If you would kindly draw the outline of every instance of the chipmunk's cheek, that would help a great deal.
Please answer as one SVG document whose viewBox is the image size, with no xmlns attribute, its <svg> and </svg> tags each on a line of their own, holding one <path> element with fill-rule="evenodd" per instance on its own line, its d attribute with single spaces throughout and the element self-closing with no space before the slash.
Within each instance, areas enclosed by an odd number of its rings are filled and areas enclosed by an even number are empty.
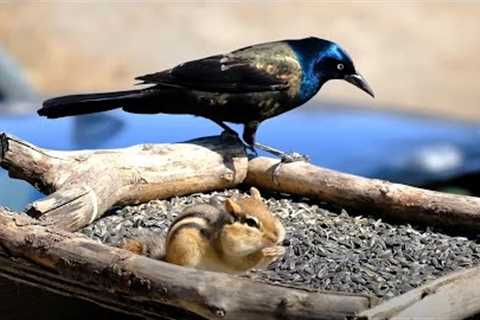
<svg viewBox="0 0 480 320">
<path fill-rule="evenodd" d="M 234 256 L 243 256 L 249 253 L 250 248 L 247 242 L 248 242 L 245 232 L 240 229 L 234 225 L 227 227 L 225 227 L 221 235 L 221 241 L 223 252 L 229 255 Z"/>
<path fill-rule="evenodd" d="M 256 230 L 249 230 L 248 235 L 249 236 L 242 238 L 244 239 L 238 239 L 242 242 L 241 246 L 243 249 L 245 254 L 250 254 L 255 252 L 264 248 L 262 236 L 262 234 Z"/>
</svg>

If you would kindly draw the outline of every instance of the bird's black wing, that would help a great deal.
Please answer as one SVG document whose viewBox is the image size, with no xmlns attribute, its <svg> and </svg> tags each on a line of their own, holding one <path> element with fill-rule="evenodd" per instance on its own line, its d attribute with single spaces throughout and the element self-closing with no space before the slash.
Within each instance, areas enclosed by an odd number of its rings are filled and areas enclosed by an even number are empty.
<svg viewBox="0 0 480 320">
<path fill-rule="evenodd" d="M 205 91 L 220 92 L 249 92 L 270 91 L 285 90 L 289 88 L 289 84 L 285 77 L 281 78 L 276 74 L 265 68 L 265 64 L 259 63 L 258 58 L 253 55 L 245 54 L 236 54 L 234 52 L 224 55 L 218 55 L 188 62 L 179 65 L 169 70 L 137 77 L 136 80 L 144 81 L 140 84 L 154 84 L 162 86 L 176 86 Z"/>
</svg>

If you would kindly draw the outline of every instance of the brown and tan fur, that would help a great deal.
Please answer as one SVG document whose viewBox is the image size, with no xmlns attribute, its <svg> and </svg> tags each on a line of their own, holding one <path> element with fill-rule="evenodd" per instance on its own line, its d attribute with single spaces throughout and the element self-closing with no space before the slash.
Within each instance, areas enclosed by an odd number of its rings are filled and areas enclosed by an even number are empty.
<svg viewBox="0 0 480 320">
<path fill-rule="evenodd" d="M 196 205 L 188 208 L 170 225 L 165 244 L 165 254 L 163 260 L 178 265 L 206 270 L 233 273 L 242 273 L 254 268 L 264 268 L 283 255 L 286 249 L 280 245 L 286 235 L 281 223 L 268 209 L 264 203 L 258 190 L 252 187 L 250 190 L 251 196 L 243 199 L 227 199 L 223 207 L 218 205 Z M 127 241 L 123 247 L 133 252 L 142 254 L 146 251 L 142 245 L 135 242 Z"/>
</svg>

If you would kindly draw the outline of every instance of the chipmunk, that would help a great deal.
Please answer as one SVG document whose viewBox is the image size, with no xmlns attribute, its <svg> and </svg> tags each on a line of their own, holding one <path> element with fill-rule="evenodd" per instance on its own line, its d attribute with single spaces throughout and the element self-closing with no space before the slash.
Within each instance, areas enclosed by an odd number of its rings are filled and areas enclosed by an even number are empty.
<svg viewBox="0 0 480 320">
<path fill-rule="evenodd" d="M 160 259 L 173 264 L 207 270 L 231 273 L 242 273 L 254 268 L 265 268 L 284 254 L 286 249 L 280 245 L 285 236 L 285 231 L 280 221 L 271 213 L 263 202 L 259 191 L 252 187 L 250 191 L 250 197 L 243 199 L 226 198 L 223 209 L 219 204 L 207 204 L 195 205 L 186 209 L 180 216 L 175 219 L 169 228 L 165 242 L 164 253 L 161 257 L 157 254 Z M 145 254 L 153 257 L 149 244 L 138 240 L 128 240 L 123 246 L 123 248 L 139 254 Z"/>
</svg>

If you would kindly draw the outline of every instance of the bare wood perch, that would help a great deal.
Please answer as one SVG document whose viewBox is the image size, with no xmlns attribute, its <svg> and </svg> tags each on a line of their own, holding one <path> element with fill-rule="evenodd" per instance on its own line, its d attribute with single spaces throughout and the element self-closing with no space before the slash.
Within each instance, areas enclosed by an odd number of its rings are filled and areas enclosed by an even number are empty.
<svg viewBox="0 0 480 320">
<path fill-rule="evenodd" d="M 386 217 L 408 222 L 415 222 L 448 227 L 455 227 L 477 231 L 480 230 L 480 198 L 475 197 L 455 195 L 422 189 L 375 179 L 370 179 L 326 169 L 304 162 L 297 162 L 286 164 L 279 164 L 278 160 L 261 157 L 249 161 L 246 183 L 261 188 L 319 199 L 333 203 L 344 208 L 352 208 L 356 211 L 364 210 L 370 214 L 380 214 Z"/>
<path fill-rule="evenodd" d="M 247 174 L 247 160 L 243 146 L 239 141 L 218 137 L 198 139 L 187 143 L 150 145 L 141 145 L 123 149 L 73 152 L 61 152 L 42 149 L 5 134 L 0 134 L 0 165 L 9 171 L 10 176 L 26 180 L 45 193 L 55 192 L 48 197 L 33 203 L 29 211 L 45 223 L 73 231 L 89 224 L 115 204 L 128 204 L 192 193 L 233 187 L 245 180 L 249 184 L 262 188 L 315 198 L 356 210 L 367 210 L 371 214 L 378 214 L 398 220 L 474 230 L 480 230 L 480 198 L 447 194 L 337 172 L 301 162 L 280 165 L 277 160 L 266 158 L 256 158 L 249 161 Z"/>
<path fill-rule="evenodd" d="M 373 308 L 360 313 L 357 318 L 359 320 L 380 320 L 423 319 L 462 320 L 480 313 L 480 267 L 475 267 L 470 269 L 450 274 L 392 299 Z"/>
<path fill-rule="evenodd" d="M 26 180 L 43 192 L 51 195 L 32 204 L 28 213 L 40 218 L 45 224 L 52 225 L 71 231 L 77 230 L 91 223 L 114 205 L 131 204 L 169 197 L 232 187 L 243 181 L 247 170 L 247 160 L 243 145 L 237 140 L 222 136 L 198 139 L 184 143 L 151 145 L 147 144 L 116 150 L 76 151 L 71 152 L 46 150 L 5 134 L 0 134 L 0 166 L 8 170 L 10 176 Z"/>
<path fill-rule="evenodd" d="M 372 301 L 369 297 L 351 294 L 313 293 L 301 290 L 274 286 L 255 282 L 250 280 L 219 273 L 206 272 L 177 266 L 133 254 L 127 251 L 103 245 L 79 234 L 74 234 L 38 225 L 37 221 L 21 214 L 14 214 L 0 208 L 0 275 L 65 294 L 96 302 L 108 307 L 139 314 L 144 306 L 143 316 L 155 318 L 153 310 L 160 310 L 163 305 L 182 308 L 208 319 L 343 319 L 371 306 Z M 13 269 L 11 257 L 17 259 Z"/>
<path fill-rule="evenodd" d="M 73 152 L 61 152 L 42 149 L 5 134 L 0 134 L 0 165 L 9 171 L 10 176 L 26 180 L 45 193 L 55 192 L 49 196 L 32 204 L 29 213 L 38 216 L 43 223 L 73 231 L 89 224 L 114 205 L 136 203 L 173 196 L 233 187 L 244 181 L 249 184 L 262 188 L 320 199 L 347 208 L 362 210 L 403 221 L 468 229 L 480 231 L 480 198 L 447 194 L 337 172 L 302 162 L 279 165 L 278 159 L 256 158 L 249 161 L 247 174 L 247 157 L 240 141 L 218 137 L 198 139 L 187 143 L 151 145 L 141 145 L 123 149 Z"/>
</svg>

